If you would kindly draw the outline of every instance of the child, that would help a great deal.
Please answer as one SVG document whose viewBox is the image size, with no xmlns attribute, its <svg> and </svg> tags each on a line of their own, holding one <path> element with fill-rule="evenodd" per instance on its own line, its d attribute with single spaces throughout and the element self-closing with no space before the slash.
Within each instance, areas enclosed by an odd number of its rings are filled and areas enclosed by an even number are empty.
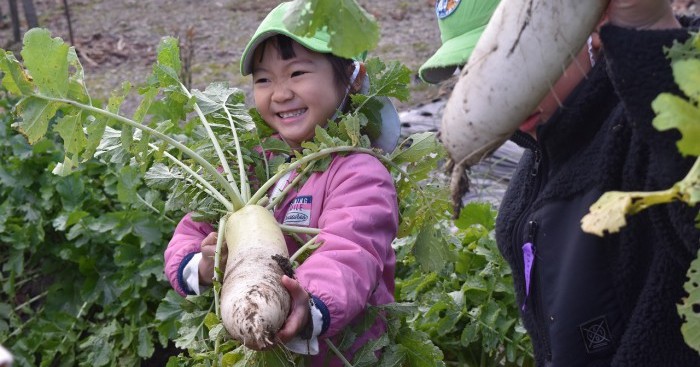
<svg viewBox="0 0 700 367">
<path fill-rule="evenodd" d="M 661 132 L 652 127 L 653 111 L 650 104 L 661 91 L 679 95 L 664 48 L 689 37 L 688 28 L 697 29 L 699 20 L 675 19 L 668 0 L 611 0 L 607 13 L 607 24 L 591 36 L 591 50 L 584 48 L 573 65 L 553 87 L 521 130 L 531 131 L 538 125 L 535 135 L 519 131 L 511 138 L 527 149 L 501 204 L 496 226 L 498 247 L 513 269 L 514 284 L 523 322 L 532 340 L 537 366 L 632 366 L 639 367 L 668 366 L 681 367 L 700 366 L 700 356 L 684 342 L 676 303 L 684 297 L 685 273 L 698 252 L 699 231 L 693 226 L 698 209 L 679 203 L 656 206 L 629 217 L 627 227 L 601 238 L 581 232 L 581 219 L 603 192 L 614 190 L 635 191 L 652 191 L 669 188 L 687 173 L 694 160 L 680 156 L 676 144 L 678 131 Z"/>
<path fill-rule="evenodd" d="M 335 156 L 327 171 L 312 174 L 302 187 L 292 190 L 274 211 L 275 219 L 284 224 L 319 228 L 322 244 L 296 270 L 296 279 L 282 277 L 282 281 L 292 297 L 292 307 L 286 322 L 277 335 L 278 340 L 294 352 L 313 355 L 311 365 L 323 365 L 328 357 L 332 366 L 341 366 L 341 361 L 329 352 L 325 342 L 319 342 L 319 336 L 336 341 L 339 333 L 362 318 L 367 305 L 379 305 L 393 302 L 395 257 L 391 244 L 398 229 L 398 204 L 392 177 L 376 157 L 365 154 L 350 154 L 345 156 Z M 318 31 L 313 38 L 299 37 L 287 30 L 282 20 L 290 4 L 284 3 L 274 9 L 262 22 L 243 52 L 240 69 L 243 75 L 252 74 L 255 105 L 261 116 L 292 149 L 299 149 L 303 142 L 313 138 L 316 126 L 323 126 L 348 104 L 348 94 L 356 92 L 367 83 L 360 64 L 333 55 L 327 45 L 328 33 Z M 182 295 L 199 293 L 199 285 L 211 284 L 216 233 L 210 224 L 194 222 L 188 213 L 179 223 L 165 253 L 166 273 L 173 287 Z M 388 99 L 384 99 L 382 132 L 374 143 L 386 151 L 392 151 L 398 139 L 399 125 L 398 115 Z M 365 343 L 383 332 L 384 326 L 378 319 L 371 330 L 357 339 L 346 358 L 351 359 L 353 353 Z M 300 245 L 287 236 L 288 253 L 294 253 Z M 310 341 L 299 339 L 298 333 L 312 330 Z M 295 177 L 294 173 L 278 183 L 278 191 Z"/>
</svg>

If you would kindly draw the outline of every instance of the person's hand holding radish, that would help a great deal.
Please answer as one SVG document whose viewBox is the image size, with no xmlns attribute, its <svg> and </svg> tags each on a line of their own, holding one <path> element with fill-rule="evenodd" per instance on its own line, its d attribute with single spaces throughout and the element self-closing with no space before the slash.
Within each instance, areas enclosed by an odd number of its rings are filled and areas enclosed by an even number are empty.
<svg viewBox="0 0 700 367">
<path fill-rule="evenodd" d="M 300 284 L 296 279 L 291 278 L 284 274 L 281 281 L 290 294 L 291 298 L 290 312 L 283 326 L 277 333 L 277 339 L 283 344 L 288 342 L 296 336 L 301 334 L 307 327 L 310 321 L 310 303 L 310 298 L 308 293 Z"/>
<path fill-rule="evenodd" d="M 199 281 L 201 285 L 211 285 L 214 277 L 214 270 L 215 266 L 214 262 L 217 238 L 217 232 L 212 232 L 201 242 L 201 250 L 202 258 L 198 265 L 199 275 Z M 226 264 L 228 252 L 228 248 L 225 245 L 221 247 L 221 268 L 224 269 Z"/>
</svg>

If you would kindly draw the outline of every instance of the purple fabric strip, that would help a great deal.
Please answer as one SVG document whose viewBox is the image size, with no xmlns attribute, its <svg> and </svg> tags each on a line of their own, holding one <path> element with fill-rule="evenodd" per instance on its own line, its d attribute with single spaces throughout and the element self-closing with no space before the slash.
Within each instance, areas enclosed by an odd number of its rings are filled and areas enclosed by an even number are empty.
<svg viewBox="0 0 700 367">
<path fill-rule="evenodd" d="M 526 305 L 527 299 L 529 295 L 530 287 L 531 273 L 532 267 L 534 260 L 534 245 L 530 242 L 526 242 L 522 247 L 524 267 L 525 285 L 526 299 L 521 307 L 524 312 Z"/>
</svg>

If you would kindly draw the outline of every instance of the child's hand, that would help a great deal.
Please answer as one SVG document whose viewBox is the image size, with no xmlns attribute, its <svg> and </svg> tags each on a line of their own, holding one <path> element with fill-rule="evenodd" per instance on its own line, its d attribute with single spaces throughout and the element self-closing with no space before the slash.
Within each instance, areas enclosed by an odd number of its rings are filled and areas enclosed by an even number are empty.
<svg viewBox="0 0 700 367">
<path fill-rule="evenodd" d="M 658 29 L 679 28 L 680 25 L 674 15 L 669 0 L 611 0 L 607 12 L 607 16 L 610 23 L 621 27 L 637 29 Z"/>
<path fill-rule="evenodd" d="M 283 326 L 277 333 L 277 338 L 281 343 L 285 343 L 292 339 L 304 329 L 310 321 L 309 302 L 310 297 L 306 290 L 300 285 L 298 281 L 283 274 L 282 279 L 283 284 L 291 295 L 291 307 L 290 312 Z"/>
<path fill-rule="evenodd" d="M 201 242 L 201 249 L 202 257 L 199 266 L 199 280 L 201 285 L 211 285 L 214 274 L 214 260 L 217 238 L 217 232 L 212 232 Z M 224 243 L 221 250 L 220 268 L 224 270 L 227 260 L 227 247 Z"/>
</svg>

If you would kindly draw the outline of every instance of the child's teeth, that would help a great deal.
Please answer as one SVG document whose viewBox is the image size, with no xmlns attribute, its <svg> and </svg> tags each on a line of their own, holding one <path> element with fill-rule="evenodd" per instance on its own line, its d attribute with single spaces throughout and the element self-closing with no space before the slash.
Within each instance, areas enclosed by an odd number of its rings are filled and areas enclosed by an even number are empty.
<svg viewBox="0 0 700 367">
<path fill-rule="evenodd" d="M 296 111 L 291 112 L 287 112 L 279 113 L 280 117 L 284 118 L 293 117 L 299 116 L 305 112 L 305 109 L 301 109 Z"/>
</svg>

